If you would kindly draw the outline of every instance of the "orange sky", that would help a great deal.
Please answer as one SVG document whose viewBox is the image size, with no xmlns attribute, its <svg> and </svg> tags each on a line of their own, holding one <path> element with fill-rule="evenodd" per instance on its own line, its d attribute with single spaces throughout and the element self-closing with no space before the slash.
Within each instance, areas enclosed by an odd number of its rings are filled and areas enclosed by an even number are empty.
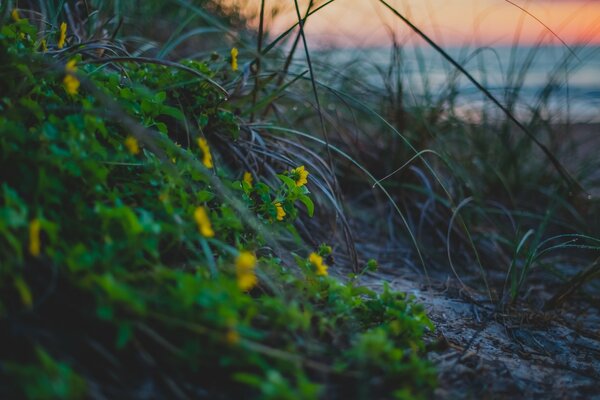
<svg viewBox="0 0 600 400">
<path fill-rule="evenodd" d="M 388 2 L 441 44 L 448 45 L 469 43 L 477 46 L 509 44 L 513 42 L 520 26 L 522 26 L 519 42 L 523 44 L 535 43 L 542 35 L 546 43 L 560 44 L 541 24 L 504 0 L 388 0 Z M 336 0 L 312 17 L 307 24 L 306 31 L 312 44 L 326 46 L 369 46 L 389 43 L 389 27 L 402 43 L 410 37 L 409 30 L 376 0 Z M 514 0 L 515 3 L 526 9 L 555 31 L 569 45 L 582 44 L 588 42 L 600 44 L 600 1 L 584 0 Z M 294 0 L 265 0 L 269 11 L 276 7 L 281 9 L 278 16 L 268 25 L 274 34 L 286 28 L 295 20 Z M 256 13 L 260 0 L 223 0 L 223 3 L 242 5 L 248 14 Z M 308 0 L 300 0 L 301 10 L 305 9 Z"/>
</svg>

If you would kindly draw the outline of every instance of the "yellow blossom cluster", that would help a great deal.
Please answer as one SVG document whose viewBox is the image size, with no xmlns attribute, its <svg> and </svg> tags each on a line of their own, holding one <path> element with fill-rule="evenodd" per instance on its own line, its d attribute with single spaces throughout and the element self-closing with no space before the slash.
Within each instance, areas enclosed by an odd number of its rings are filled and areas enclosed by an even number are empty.
<svg viewBox="0 0 600 400">
<path fill-rule="evenodd" d="M 139 144 L 136 138 L 132 136 L 129 136 L 125 139 L 124 144 L 127 149 L 131 154 L 135 155 L 139 154 L 140 150 Z"/>
<path fill-rule="evenodd" d="M 308 181 L 307 180 L 309 173 L 305 168 L 303 165 L 292 170 L 291 173 L 292 177 L 295 181 L 297 187 L 300 187 L 306 185 Z"/>
<path fill-rule="evenodd" d="M 274 205 L 276 209 L 276 218 L 278 221 L 282 221 L 286 215 L 286 213 L 281 203 L 279 202 L 275 202 Z"/>
<path fill-rule="evenodd" d="M 251 173 L 247 171 L 245 171 L 243 177 L 243 181 L 248 184 L 248 186 L 252 187 L 253 185 L 253 177 Z"/>
<path fill-rule="evenodd" d="M 201 149 L 203 158 L 202 157 L 202 162 L 204 166 L 208 169 L 209 169 L 213 168 L 213 164 L 212 157 L 208 143 L 206 139 L 202 138 L 198 138 L 197 142 L 200 149 Z"/>
<path fill-rule="evenodd" d="M 327 270 L 328 266 L 324 264 L 322 256 L 318 255 L 318 254 L 313 252 L 309 256 L 309 262 L 315 267 L 315 271 L 316 275 L 321 276 L 327 276 L 328 274 Z"/>
<path fill-rule="evenodd" d="M 66 40 L 67 24 L 64 22 L 62 22 L 60 26 L 60 32 L 59 39 L 57 43 L 57 45 L 58 49 L 62 49 L 64 47 Z"/>
<path fill-rule="evenodd" d="M 253 253 L 246 251 L 241 251 L 238 256 L 235 263 L 236 269 L 236 273 L 238 285 L 241 290 L 246 291 L 252 289 L 258 282 L 256 275 L 254 270 L 256 265 L 256 257 Z"/>
<path fill-rule="evenodd" d="M 194 218 L 200 232 L 203 236 L 208 238 L 210 237 L 214 237 L 215 234 L 206 210 L 204 207 L 196 207 L 194 214 Z"/>
<path fill-rule="evenodd" d="M 17 9 L 13 9 L 11 13 L 11 17 L 15 23 L 21 21 L 21 18 L 19 13 Z"/>
<path fill-rule="evenodd" d="M 75 95 L 78 93 L 80 82 L 75 75 L 77 69 L 76 64 L 76 60 L 71 60 L 66 63 L 65 69 L 66 74 L 63 80 L 64 87 L 66 92 L 71 95 Z"/>
<path fill-rule="evenodd" d="M 237 48 L 233 47 L 231 50 L 230 55 L 231 53 L 231 67 L 234 72 L 238 70 L 238 56 L 239 52 Z"/>
</svg>

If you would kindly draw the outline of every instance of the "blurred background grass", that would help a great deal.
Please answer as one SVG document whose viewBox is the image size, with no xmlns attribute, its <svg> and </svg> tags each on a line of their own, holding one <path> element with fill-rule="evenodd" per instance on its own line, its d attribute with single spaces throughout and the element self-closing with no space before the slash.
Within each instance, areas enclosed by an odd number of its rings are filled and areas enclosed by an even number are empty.
<svg viewBox="0 0 600 400">
<path fill-rule="evenodd" d="M 286 265 L 295 263 L 290 252 L 302 252 L 328 242 L 333 248 L 331 273 L 341 278 L 362 272 L 369 259 L 376 258 L 383 269 L 436 281 L 451 277 L 467 290 L 485 293 L 490 303 L 502 309 L 525 304 L 539 308 L 557 307 L 575 293 L 594 305 L 598 302 L 598 251 L 600 247 L 600 185 L 598 147 L 598 89 L 591 78 L 600 70 L 589 11 L 581 22 L 581 39 L 569 30 L 550 31 L 555 15 L 543 26 L 512 5 L 501 2 L 518 16 L 512 35 L 500 45 L 495 44 L 486 23 L 498 8 L 480 11 L 486 18 L 469 9 L 475 20 L 464 23 L 476 39 L 464 45 L 436 30 L 444 26 L 443 15 L 411 13 L 409 8 L 395 2 L 391 10 L 380 9 L 378 42 L 333 39 L 328 43 L 326 34 L 310 32 L 310 26 L 323 27 L 322 18 L 332 6 L 344 7 L 344 14 L 359 32 L 363 9 L 341 1 L 276 2 L 162 1 L 97 1 L 30 1 L 4 2 L 1 10 L 7 22 L 14 6 L 39 29 L 39 37 L 53 38 L 62 20 L 69 23 L 68 49 L 50 53 L 60 61 L 79 54 L 85 62 L 128 76 L 121 62 L 167 64 L 190 59 L 208 63 L 215 72 L 211 78 L 229 94 L 227 100 L 208 97 L 228 113 L 218 114 L 220 123 L 207 128 L 210 144 L 224 170 L 240 179 L 245 170 L 257 179 L 275 185 L 278 173 L 304 164 L 311 173 L 310 187 L 316 204 L 315 218 L 307 218 L 303 211 L 286 232 L 275 231 L 272 245 Z M 186 124 L 168 120 L 170 137 L 185 148 L 191 147 Z M 395 12 L 423 28 L 421 36 L 406 27 Z M 239 71 L 231 71 L 231 48 L 239 48 Z M 488 91 L 487 95 L 466 78 L 465 73 Z M 463 13 L 464 3 L 451 8 L 453 13 Z M 577 18 L 568 15 L 562 20 L 577 24 Z M 430 39 L 439 49 L 429 47 L 423 40 Z M 298 18 L 306 28 L 307 37 L 297 24 Z M 547 155 L 532 138 L 547 148 Z M 327 18 L 324 25 L 336 24 Z"/>
</svg>

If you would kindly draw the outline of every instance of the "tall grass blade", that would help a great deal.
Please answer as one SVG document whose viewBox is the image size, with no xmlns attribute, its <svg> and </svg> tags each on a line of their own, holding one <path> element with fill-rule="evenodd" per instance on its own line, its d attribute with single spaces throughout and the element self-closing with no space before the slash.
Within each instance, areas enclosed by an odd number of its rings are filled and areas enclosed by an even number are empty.
<svg viewBox="0 0 600 400">
<path fill-rule="evenodd" d="M 259 79 L 261 67 L 261 54 L 263 42 L 264 30 L 264 20 L 265 4 L 265 0 L 261 0 L 260 12 L 258 37 L 257 42 L 257 56 L 254 61 L 254 64 L 256 68 L 255 77 L 255 83 L 253 92 L 252 103 L 252 110 L 256 107 L 258 93 L 260 89 L 260 79 Z M 254 111 L 252 111 L 250 117 L 250 123 L 254 122 Z"/>
<path fill-rule="evenodd" d="M 458 62 L 428 36 L 402 14 L 390 5 L 384 0 L 378 0 L 388 9 L 399 18 L 427 43 L 463 74 L 466 78 L 490 100 L 521 130 L 540 148 L 566 183 L 571 192 L 575 191 L 576 194 L 583 193 L 587 193 L 581 185 L 567 170 L 548 148 L 535 137 L 524 124 L 520 122 L 510 110 L 505 106 L 487 89 L 480 83 Z"/>
<path fill-rule="evenodd" d="M 332 151 L 346 159 L 358 168 L 372 181 L 379 187 L 395 209 L 408 233 L 412 243 L 414 246 L 428 282 L 429 283 L 430 279 L 421 249 L 417 240 L 414 234 L 410 228 L 408 221 L 395 200 L 383 185 L 377 184 L 377 179 L 361 164 L 344 151 L 333 145 L 328 145 Z M 324 140 L 301 131 L 268 125 L 264 125 L 262 126 L 256 126 L 263 129 L 270 130 L 279 131 L 288 133 L 303 137 L 316 142 L 322 145 L 327 145 Z"/>
<path fill-rule="evenodd" d="M 304 25 L 307 19 L 306 17 L 301 16 L 298 0 L 294 0 L 296 15 L 298 20 L 298 24 L 308 66 L 311 85 L 319 118 L 320 125 L 325 141 L 329 166 L 332 171 L 334 171 L 334 164 L 331 152 L 329 139 L 321 106 L 314 74 L 314 71 L 310 56 L 310 52 L 308 46 L 304 30 Z M 347 236 L 347 244 L 351 252 L 350 256 L 352 261 L 353 268 L 358 272 L 358 256 L 353 241 L 353 236 L 348 226 L 344 226 L 345 235 Z M 335 195 L 339 197 L 342 196 L 338 186 L 337 179 L 334 178 L 334 183 L 336 187 Z"/>
<path fill-rule="evenodd" d="M 540 24 L 553 35 L 556 39 L 560 41 L 564 46 L 571 54 L 573 56 L 579 61 L 582 61 L 577 55 L 565 41 L 555 32 L 551 28 L 535 15 L 523 7 L 510 0 L 503 0 L 512 5 L 522 11 L 535 20 Z"/>
<path fill-rule="evenodd" d="M 270 44 L 266 46 L 262 53 L 264 55 L 274 48 L 277 44 L 291 33 L 299 24 L 299 22 L 296 22 L 289 28 L 274 39 Z M 305 16 L 304 21 L 309 16 L 314 14 L 328 5 L 334 2 L 336 0 L 329 0 L 320 6 L 316 8 L 310 12 Z"/>
</svg>

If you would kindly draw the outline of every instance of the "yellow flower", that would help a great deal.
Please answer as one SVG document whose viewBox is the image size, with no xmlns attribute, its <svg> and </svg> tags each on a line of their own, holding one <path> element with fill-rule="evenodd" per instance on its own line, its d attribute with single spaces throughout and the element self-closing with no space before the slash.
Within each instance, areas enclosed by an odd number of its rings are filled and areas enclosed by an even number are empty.
<svg viewBox="0 0 600 400">
<path fill-rule="evenodd" d="M 70 60 L 69 60 L 65 66 L 65 71 L 68 73 L 74 73 L 77 71 L 76 60 L 74 59 Z"/>
<path fill-rule="evenodd" d="M 248 186 L 252 187 L 253 185 L 253 178 L 251 173 L 247 171 L 245 171 L 243 177 L 243 181 L 248 184 Z"/>
<path fill-rule="evenodd" d="M 42 52 L 47 52 L 48 48 L 47 47 L 47 43 L 45 39 L 42 39 L 40 43 L 41 48 Z"/>
<path fill-rule="evenodd" d="M 64 22 L 62 22 L 60 26 L 60 34 L 59 39 L 57 45 L 58 49 L 62 49 L 64 46 L 66 39 L 67 24 Z"/>
<path fill-rule="evenodd" d="M 309 262 L 314 266 L 316 271 L 315 270 L 316 275 L 321 276 L 327 276 L 328 274 L 327 270 L 328 266 L 323 263 L 323 258 L 319 255 L 318 254 L 313 252 L 309 256 Z"/>
<path fill-rule="evenodd" d="M 256 257 L 253 253 L 246 251 L 241 251 L 235 261 L 237 279 L 238 285 L 241 290 L 246 291 L 252 289 L 258 282 L 257 278 L 254 271 L 256 264 Z"/>
<path fill-rule="evenodd" d="M 210 220 L 206 211 L 204 207 L 196 207 L 194 214 L 194 218 L 198 226 L 200 233 L 205 237 L 214 237 L 215 234 L 212 228 Z"/>
<path fill-rule="evenodd" d="M 74 76 L 70 74 L 67 74 L 63 80 L 64 87 L 66 92 L 71 95 L 77 95 L 80 84 L 79 80 Z"/>
<path fill-rule="evenodd" d="M 11 15 L 12 19 L 16 22 L 18 22 L 22 19 L 21 18 L 17 9 L 16 8 L 12 10 Z"/>
<path fill-rule="evenodd" d="M 238 70 L 238 56 L 239 52 L 237 48 L 235 47 L 234 46 L 231 50 L 231 67 L 234 72 Z"/>
<path fill-rule="evenodd" d="M 307 178 L 309 174 L 309 172 L 305 170 L 305 168 L 303 165 L 296 168 L 291 171 L 292 175 L 295 180 L 296 184 L 296 186 L 300 187 L 306 185 L 307 183 Z"/>
<path fill-rule="evenodd" d="M 63 80 L 64 87 L 66 92 L 71 95 L 77 95 L 80 83 L 76 76 L 74 75 L 77 70 L 76 64 L 76 60 L 71 60 L 66 63 L 65 70 L 66 74 Z"/>
<path fill-rule="evenodd" d="M 126 147 L 131 154 L 135 155 L 139 154 L 140 150 L 138 142 L 136 138 L 132 136 L 128 136 L 125 140 L 124 143 Z"/>
<path fill-rule="evenodd" d="M 246 291 L 247 291 L 253 288 L 257 283 L 257 279 L 255 275 L 253 274 L 245 274 L 239 277 L 238 278 L 238 285 L 241 290 Z"/>
<path fill-rule="evenodd" d="M 202 162 L 205 167 L 209 169 L 213 168 L 213 165 L 212 156 L 210 152 L 210 149 L 206 140 L 206 139 L 202 138 L 198 138 L 197 143 L 201 150 L 203 155 L 203 159 Z"/>
<path fill-rule="evenodd" d="M 40 239 L 41 225 L 40 221 L 37 219 L 33 219 L 29 225 L 29 251 L 32 256 L 37 257 L 41 252 L 41 243 Z"/>
<path fill-rule="evenodd" d="M 286 213 L 281 204 L 282 203 L 276 202 L 278 203 L 274 203 L 274 204 L 276 208 L 276 218 L 278 221 L 282 221 L 286 215 Z"/>
<path fill-rule="evenodd" d="M 226 334 L 225 339 L 228 344 L 232 346 L 238 344 L 240 340 L 240 336 L 238 332 L 234 329 L 229 329 Z"/>
</svg>

